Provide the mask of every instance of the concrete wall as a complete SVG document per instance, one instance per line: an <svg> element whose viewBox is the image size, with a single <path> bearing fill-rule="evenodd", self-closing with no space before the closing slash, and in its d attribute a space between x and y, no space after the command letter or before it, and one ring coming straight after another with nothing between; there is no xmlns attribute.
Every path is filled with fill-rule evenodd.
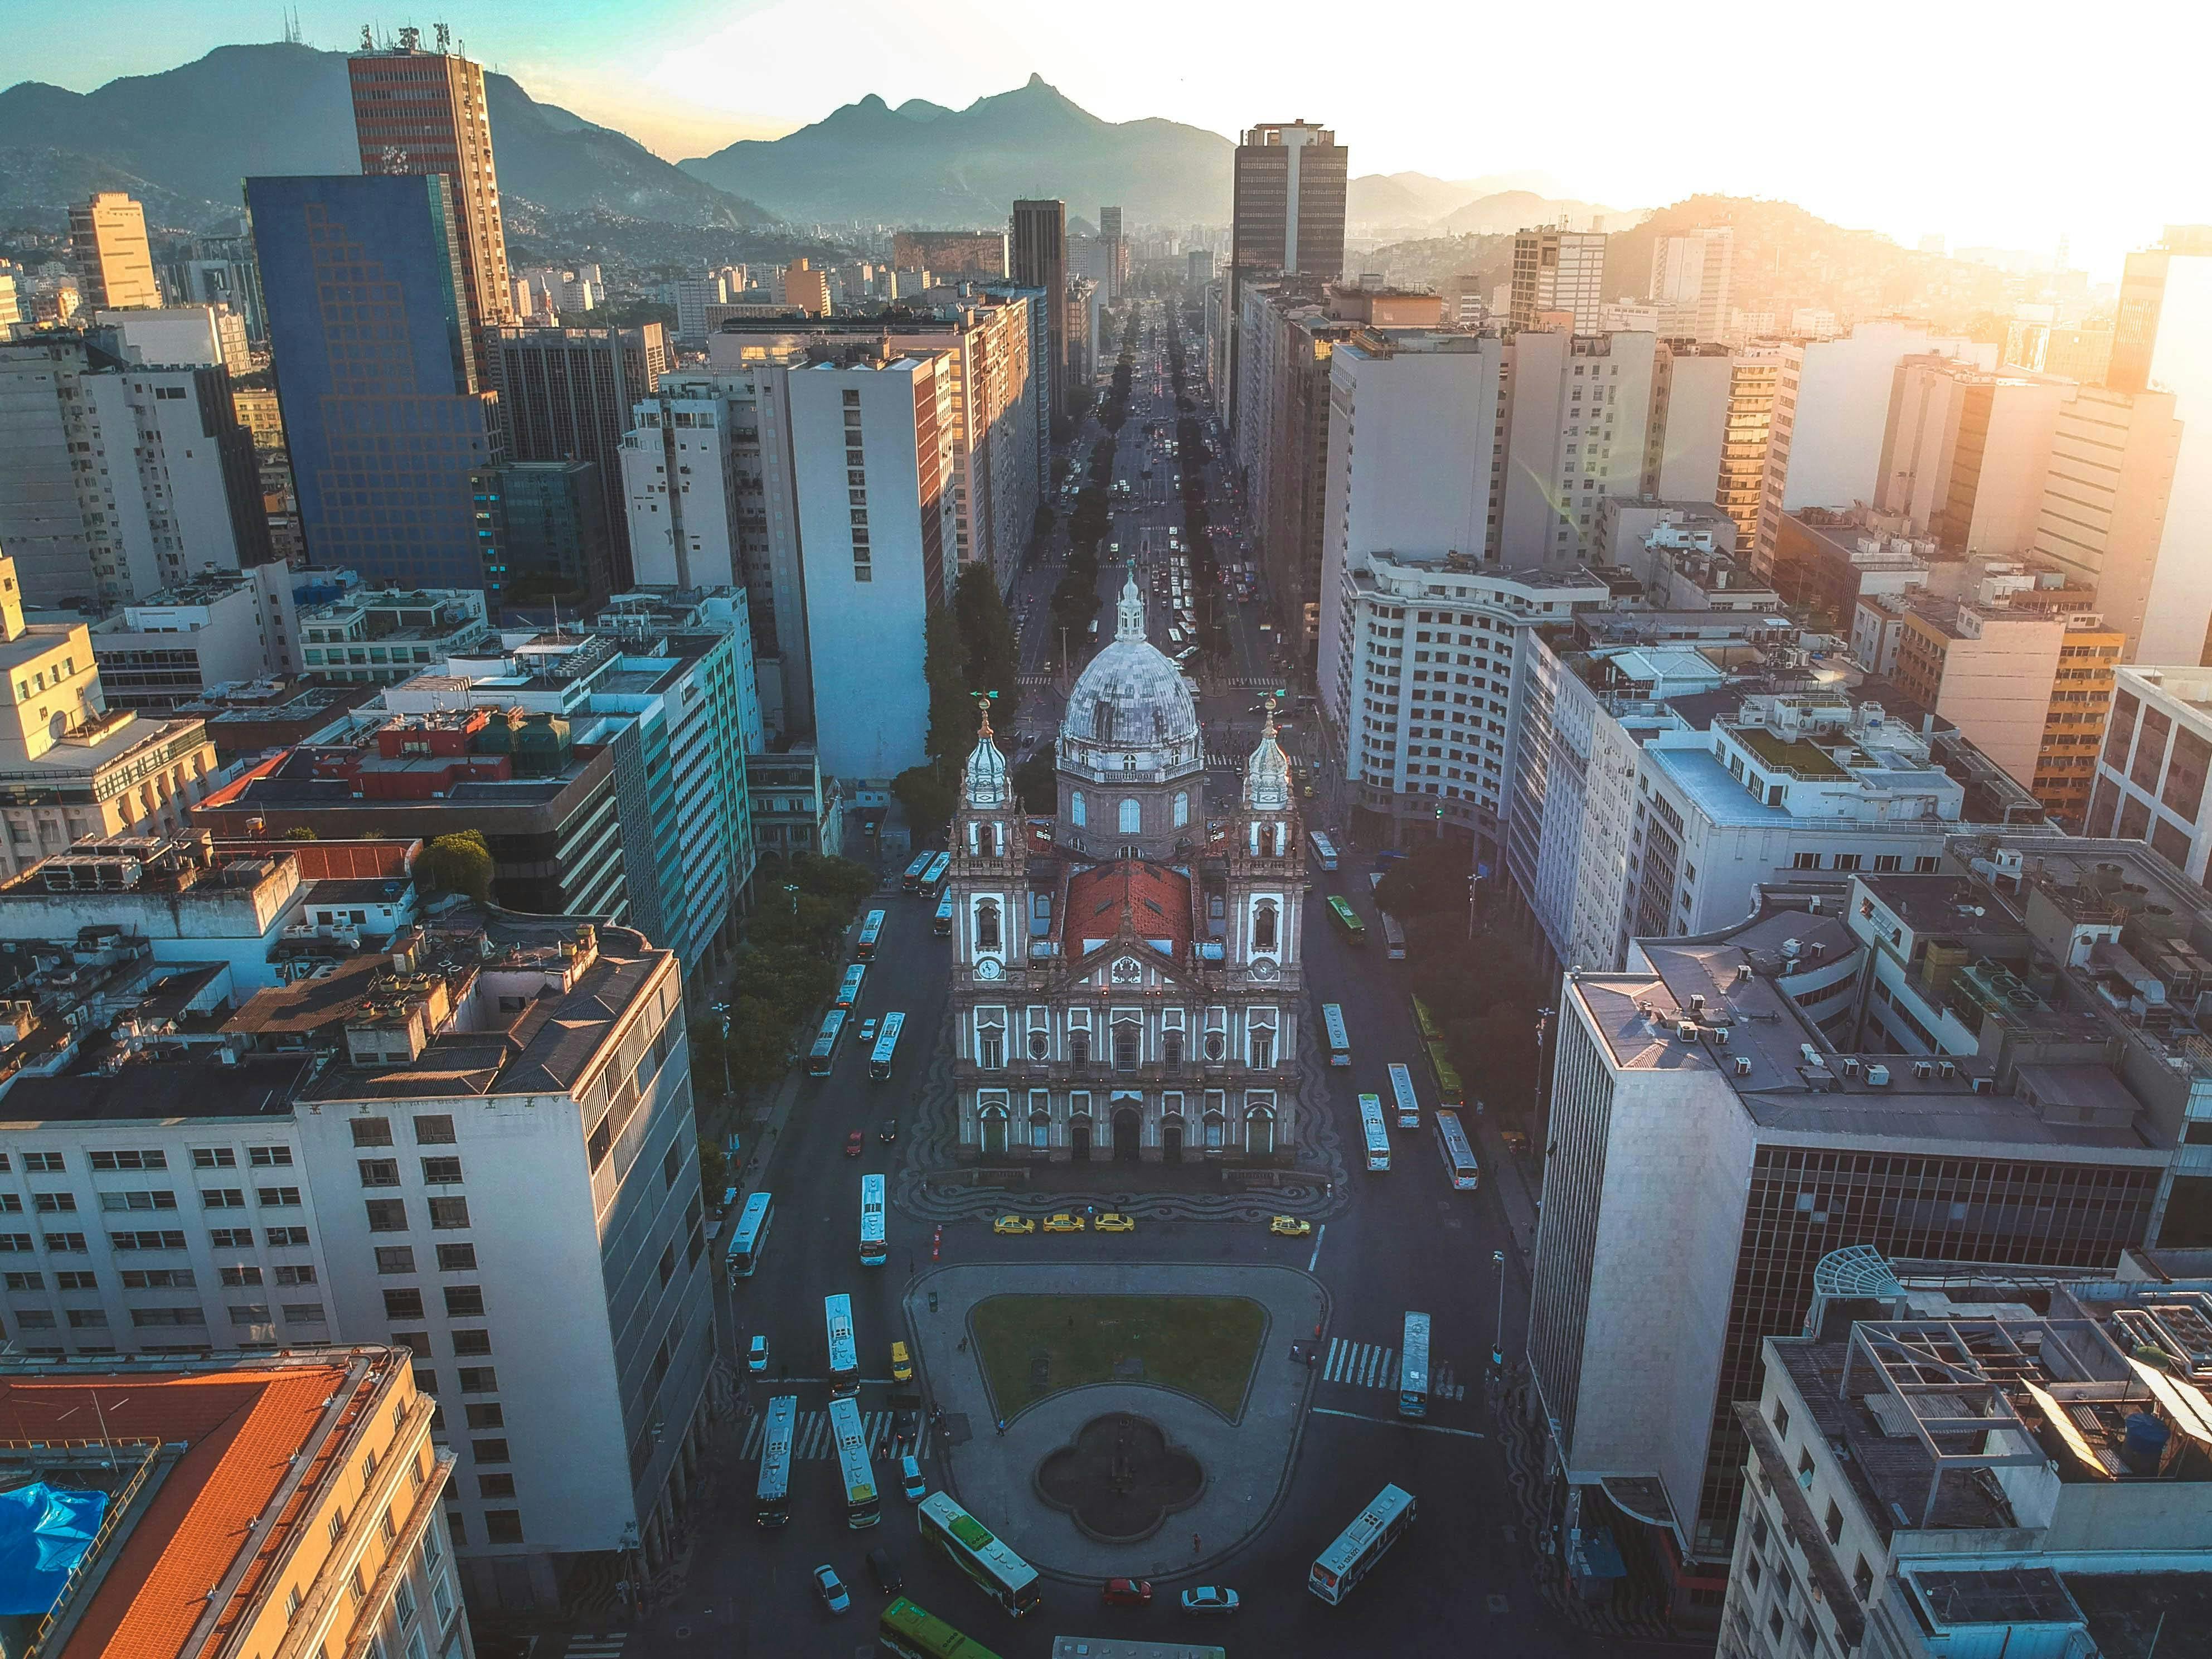
<svg viewBox="0 0 2212 1659"><path fill-rule="evenodd" d="M1656 420L1652 436L1656 465L1647 469L1644 491L1665 500L1704 501L1711 499L1717 488L1729 403L1734 366L1732 358L1721 356L1674 356L1667 369L1668 394L1662 428Z"/></svg>

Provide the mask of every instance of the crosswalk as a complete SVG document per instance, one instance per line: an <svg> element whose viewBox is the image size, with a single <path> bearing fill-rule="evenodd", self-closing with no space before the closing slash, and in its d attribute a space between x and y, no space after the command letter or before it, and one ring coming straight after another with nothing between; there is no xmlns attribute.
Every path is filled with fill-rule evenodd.
<svg viewBox="0 0 2212 1659"><path fill-rule="evenodd" d="M1357 1387L1382 1389L1395 1392L1399 1386L1398 1352L1395 1347L1337 1338L1332 1340L1322 1369L1322 1380ZM1455 1381L1449 1364L1437 1366L1431 1379L1431 1397L1441 1401L1456 1401L1465 1398L1466 1384Z"/></svg>
<svg viewBox="0 0 2212 1659"><path fill-rule="evenodd" d="M1206 766L1212 769L1239 769L1246 764L1249 756L1231 751L1208 750L1206 757Z"/></svg>
<svg viewBox="0 0 2212 1659"><path fill-rule="evenodd" d="M619 1659L628 1639L627 1632L610 1634L581 1634L571 1637L566 1644L565 1659Z"/></svg>
<svg viewBox="0 0 2212 1659"><path fill-rule="evenodd" d="M835 1440L826 1410L800 1411L796 1419L793 1454L794 1461L828 1459L836 1456ZM863 1423L872 1458L889 1456L895 1423L894 1413L887 1411L863 1413ZM756 1461L760 1457L766 1422L766 1413L757 1411L749 1423L740 1452L741 1461ZM934 1431L924 1421L920 1446L909 1449L918 1456L926 1455Z"/></svg>

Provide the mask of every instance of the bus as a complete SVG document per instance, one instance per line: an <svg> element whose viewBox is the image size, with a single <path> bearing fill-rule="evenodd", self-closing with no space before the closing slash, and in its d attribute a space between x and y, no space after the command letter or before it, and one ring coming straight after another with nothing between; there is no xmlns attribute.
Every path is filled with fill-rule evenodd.
<svg viewBox="0 0 2212 1659"><path fill-rule="evenodd" d="M1325 1601L1336 1605L1355 1587L1391 1547L1415 1516L1415 1502L1412 1495L1394 1485L1386 1485L1351 1524L1321 1553L1310 1568L1308 1589Z"/></svg>
<svg viewBox="0 0 2212 1659"><path fill-rule="evenodd" d="M866 973L866 965L861 963L854 963L846 969L840 983L834 1005L838 1010L851 1010L857 1005Z"/></svg>
<svg viewBox="0 0 2212 1659"><path fill-rule="evenodd" d="M858 940L855 955L862 961L872 959L887 914L884 909L872 909L866 914Z"/></svg>
<svg viewBox="0 0 2212 1659"><path fill-rule="evenodd" d="M771 1193L762 1189L747 1198L725 1255L731 1280L754 1276L769 1233L773 1209Z"/></svg>
<svg viewBox="0 0 2212 1659"><path fill-rule="evenodd" d="M1418 1129L1419 1123L1419 1103L1412 1081L1409 1067L1401 1063L1391 1063L1388 1069L1391 1091L1395 1108L1395 1127L1401 1129Z"/></svg>
<svg viewBox="0 0 2212 1659"><path fill-rule="evenodd" d="M923 875L921 884L923 890L935 894L945 879L950 866L950 853L937 853Z"/></svg>
<svg viewBox="0 0 2212 1659"><path fill-rule="evenodd" d="M1168 1643L1089 1637L1057 1637L1051 1650L1050 1659L1227 1659L1227 1650L1218 1645L1194 1645L1185 1641Z"/></svg>
<svg viewBox="0 0 2212 1659"><path fill-rule="evenodd" d="M1323 832L1317 830L1310 833L1310 841L1314 855L1322 870L1334 872L1339 868L1339 857L1336 847L1332 839Z"/></svg>
<svg viewBox="0 0 2212 1659"><path fill-rule="evenodd" d="M1386 911L1378 911L1386 948L1386 959L1395 961L1407 960L1407 942L1403 927L1394 915Z"/></svg>
<svg viewBox="0 0 2212 1659"><path fill-rule="evenodd" d="M844 1493L848 1529L860 1529L878 1525L881 1517L880 1499L869 1455L866 1433L856 1399L849 1397L832 1397L827 1410Z"/></svg>
<svg viewBox="0 0 2212 1659"><path fill-rule="evenodd" d="M1325 1003L1322 1010L1325 1036L1328 1050L1328 1064L1333 1066L1349 1066L1352 1063L1352 1052L1341 1006L1334 1003Z"/></svg>
<svg viewBox="0 0 2212 1659"><path fill-rule="evenodd" d="M885 1180L881 1174L871 1174L862 1176L860 1225L859 1261L863 1267L880 1267L885 1265L888 1253L885 1235Z"/></svg>
<svg viewBox="0 0 2212 1659"><path fill-rule="evenodd" d="M1437 1132L1439 1151L1455 1190L1474 1191L1479 1188L1479 1164L1456 1112L1440 1109L1436 1113Z"/></svg>
<svg viewBox="0 0 2212 1659"><path fill-rule="evenodd" d="M940 937L949 937L951 932L954 910L953 897L948 893L940 899L933 920L933 933Z"/></svg>
<svg viewBox="0 0 2212 1659"><path fill-rule="evenodd" d="M917 854L906 868L902 877L902 884L904 891L910 894L921 892L923 883L923 877L934 860L935 854L927 850Z"/></svg>
<svg viewBox="0 0 2212 1659"><path fill-rule="evenodd" d="M796 1395L778 1395L769 1400L763 1440L761 1462L756 1496L755 1522L761 1528L781 1528L789 1519L788 1489L798 1402Z"/></svg>
<svg viewBox="0 0 2212 1659"><path fill-rule="evenodd" d="M810 1075L819 1077L830 1074L835 1054L848 1017L845 1009L836 1008L827 1012L810 1051L808 1067Z"/></svg>
<svg viewBox="0 0 2212 1659"><path fill-rule="evenodd" d="M859 1364L849 1296L841 1293L825 1297L825 1321L829 1362L829 1378L833 1398L854 1398L860 1389Z"/></svg>
<svg viewBox="0 0 2212 1659"><path fill-rule="evenodd" d="M884 1018L870 1060L870 1076L872 1080L884 1081L890 1078L904 1018L903 1012L891 1012Z"/></svg>
<svg viewBox="0 0 2212 1659"><path fill-rule="evenodd" d="M926 1497L918 1510L921 1534L1012 1617L1019 1618L1035 1610L1041 1603L1037 1572L945 1492L933 1492Z"/></svg>
<svg viewBox="0 0 2212 1659"><path fill-rule="evenodd" d="M883 1650L905 1659L999 1659L989 1650L908 1600L900 1596L881 1612L878 1620L878 1642Z"/></svg>
<svg viewBox="0 0 2212 1659"><path fill-rule="evenodd" d="M1440 1106L1445 1109L1463 1110L1466 1103L1465 1091L1460 1075L1449 1058L1443 1042L1440 1038L1426 1043L1425 1047L1431 1070L1437 1087Z"/></svg>
<svg viewBox="0 0 2212 1659"><path fill-rule="evenodd" d="M1420 998L1414 997L1409 999L1419 1036L1425 1046L1441 1040L1443 1033L1432 1013Z"/></svg>
<svg viewBox="0 0 2212 1659"><path fill-rule="evenodd" d="M1330 917L1351 945L1364 945L1367 927L1349 901L1340 896L1331 895L1326 901Z"/></svg>
<svg viewBox="0 0 2212 1659"><path fill-rule="evenodd" d="M1406 1313L1401 1352L1398 1412L1402 1417L1420 1418L1426 1416L1429 1387L1429 1356L1431 1319L1427 1314L1410 1311Z"/></svg>
<svg viewBox="0 0 2212 1659"><path fill-rule="evenodd" d="M1380 1098L1373 1093L1361 1093L1358 1098L1366 1152L1365 1167L1370 1171L1388 1171L1390 1167L1390 1146Z"/></svg>

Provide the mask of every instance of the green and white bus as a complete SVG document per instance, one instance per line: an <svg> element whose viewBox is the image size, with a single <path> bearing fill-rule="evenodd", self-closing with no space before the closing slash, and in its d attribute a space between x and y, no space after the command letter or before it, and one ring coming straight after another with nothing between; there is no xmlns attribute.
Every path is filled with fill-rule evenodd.
<svg viewBox="0 0 2212 1659"><path fill-rule="evenodd" d="M883 1649L904 1659L999 1659L997 1655L915 1603L902 1597L894 1600L878 1616L878 1641Z"/></svg>
<svg viewBox="0 0 2212 1659"><path fill-rule="evenodd" d="M1310 1568L1309 1589L1325 1601L1336 1605L1361 1581L1400 1537L1416 1513L1413 1496L1394 1485L1386 1485L1353 1522L1321 1553Z"/></svg>
<svg viewBox="0 0 2212 1659"><path fill-rule="evenodd" d="M1367 929L1365 925L1348 900L1340 896L1331 895L1326 901L1330 917L1350 944L1359 946L1365 943Z"/></svg>
<svg viewBox="0 0 2212 1659"><path fill-rule="evenodd" d="M1012 1617L1020 1618L1042 1604L1036 1571L945 1493L934 1492L925 1498L918 1510L921 1534Z"/></svg>

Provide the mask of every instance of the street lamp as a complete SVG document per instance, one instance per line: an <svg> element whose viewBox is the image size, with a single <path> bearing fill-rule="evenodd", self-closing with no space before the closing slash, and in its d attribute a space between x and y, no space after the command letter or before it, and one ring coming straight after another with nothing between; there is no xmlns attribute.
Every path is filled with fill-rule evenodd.
<svg viewBox="0 0 2212 1659"><path fill-rule="evenodd" d="M1502 1374L1505 1364L1502 1346L1505 1290L1505 1255L1502 1249L1493 1249L1493 1263L1498 1270L1498 1310L1496 1329L1491 1358L1492 1368Z"/></svg>
<svg viewBox="0 0 2212 1659"><path fill-rule="evenodd" d="M727 1048L730 1031L731 1005L726 1001L712 1005L713 1010L720 1018L722 1052L723 1093L726 1100L732 1094Z"/></svg>
<svg viewBox="0 0 2212 1659"><path fill-rule="evenodd" d="M790 898L791 912L795 920L796 913L796 901L799 890L798 884L787 883L783 885L783 890Z"/></svg>

